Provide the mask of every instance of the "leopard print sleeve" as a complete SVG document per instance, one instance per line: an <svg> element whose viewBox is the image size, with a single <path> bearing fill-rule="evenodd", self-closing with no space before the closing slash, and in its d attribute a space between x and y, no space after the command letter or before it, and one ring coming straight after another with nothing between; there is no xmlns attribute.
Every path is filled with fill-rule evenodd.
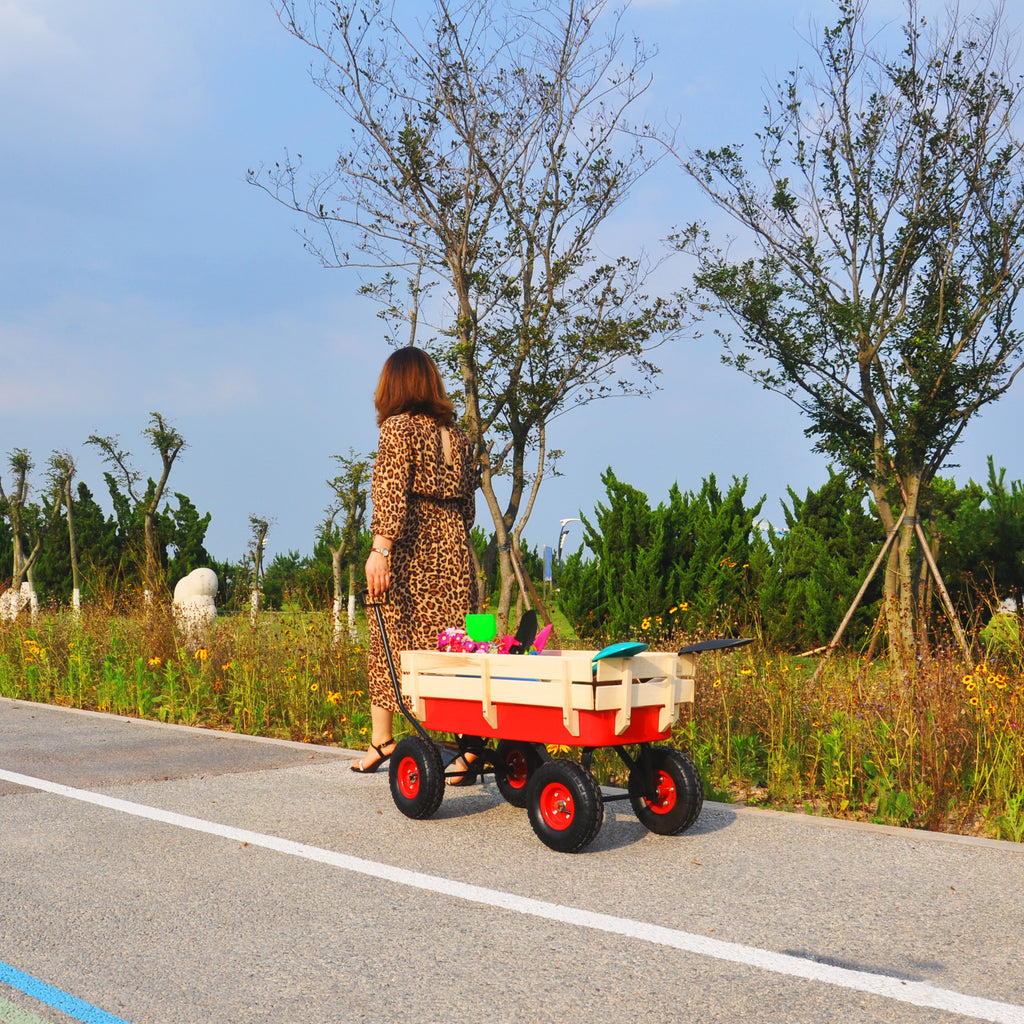
<svg viewBox="0 0 1024 1024"><path fill-rule="evenodd" d="M413 468L413 456L406 415L389 417L381 426L377 454L374 464L371 486L371 495L373 508L371 528L373 534L396 539L401 535L406 518L408 496Z"/></svg>

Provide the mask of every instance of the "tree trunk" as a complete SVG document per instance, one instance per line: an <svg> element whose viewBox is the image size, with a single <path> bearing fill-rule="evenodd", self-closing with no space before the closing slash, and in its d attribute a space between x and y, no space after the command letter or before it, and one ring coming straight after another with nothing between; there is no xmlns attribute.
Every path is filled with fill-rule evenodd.
<svg viewBox="0 0 1024 1024"><path fill-rule="evenodd" d="M73 587L72 594L72 604L73 612L77 616L81 611L79 566L78 562L71 490L71 478L67 476L64 482L64 498L69 540L69 545Z"/></svg>
<svg viewBox="0 0 1024 1024"><path fill-rule="evenodd" d="M904 515L897 537L888 554L884 583L883 612L885 618L890 658L894 664L902 664L906 669L914 662L916 650L916 629L918 614L915 597L916 591L913 567L913 554L916 541L916 528L919 496L921 485L921 472L907 474L899 481L902 493ZM888 495L887 480L881 479L872 482L872 491L883 526L888 534L896 528L896 522Z"/></svg>
<svg viewBox="0 0 1024 1024"><path fill-rule="evenodd" d="M356 616L356 598L357 586L356 567L354 561L349 563L349 586L347 608L349 633L350 639L355 643L358 639L358 634Z"/></svg>
<svg viewBox="0 0 1024 1024"><path fill-rule="evenodd" d="M337 548L331 547L332 561L333 591L334 595L333 606L333 635L336 642L340 639L342 631L342 567L343 545Z"/></svg>

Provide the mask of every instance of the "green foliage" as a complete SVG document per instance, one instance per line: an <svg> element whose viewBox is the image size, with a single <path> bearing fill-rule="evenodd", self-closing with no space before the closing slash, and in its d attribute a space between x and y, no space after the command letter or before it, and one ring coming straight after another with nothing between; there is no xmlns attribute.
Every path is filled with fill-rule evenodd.
<svg viewBox="0 0 1024 1024"><path fill-rule="evenodd" d="M744 622L754 590L750 573L751 553L764 543L753 526L763 501L748 509L744 504L746 481L735 480L724 496L712 475L697 494L683 494L675 484L670 490L668 503L652 509L645 494L617 479L610 468L602 476L608 504L597 504L593 523L581 513L585 543L594 556L584 561L582 550L568 557L558 577L561 606L577 631L585 635L622 638L648 633L701 630L715 623L724 628L739 628Z"/></svg>
<svg viewBox="0 0 1024 1024"><path fill-rule="evenodd" d="M305 592L303 580L311 561L309 557L301 555L297 549L274 555L262 578L261 589L263 596L263 606L272 610L279 610L304 596Z"/></svg>
<svg viewBox="0 0 1024 1024"><path fill-rule="evenodd" d="M0 580L8 580L10 576L10 568L13 563L13 539L10 527L5 517L0 516Z"/></svg>
<svg viewBox="0 0 1024 1024"><path fill-rule="evenodd" d="M210 556L204 545L206 532L212 518L209 512L201 517L192 501L184 494L175 491L178 506L158 518L158 529L167 546L173 547L173 555L167 563L168 574L172 585L195 569L209 566ZM166 552L161 556L166 559Z"/></svg>
<svg viewBox="0 0 1024 1024"><path fill-rule="evenodd" d="M1003 599L1012 597L1018 610L1024 609L1024 485L1019 481L1005 482L1005 468L997 472L991 455L988 460L988 479L985 487L972 482L963 491L955 508L947 510L941 522L944 539L943 554L956 573L955 583L962 591L971 581L995 606ZM969 595L961 594L962 604L970 604Z"/></svg>
<svg viewBox="0 0 1024 1024"><path fill-rule="evenodd" d="M759 586L758 600L765 634L782 648L807 649L824 645L831 639L862 583L883 540L878 522L865 510L863 489L851 486L845 477L830 470L829 481L816 491L809 490L803 500L789 487L791 507L784 505L785 531L769 531L773 551ZM875 576L844 636L847 643L857 644L872 628L881 595L881 580Z"/></svg>

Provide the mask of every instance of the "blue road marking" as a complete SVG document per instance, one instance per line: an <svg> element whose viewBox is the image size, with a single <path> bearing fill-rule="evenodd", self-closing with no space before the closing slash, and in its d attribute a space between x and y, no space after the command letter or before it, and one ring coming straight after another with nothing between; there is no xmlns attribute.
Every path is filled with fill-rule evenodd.
<svg viewBox="0 0 1024 1024"><path fill-rule="evenodd" d="M0 982L18 990L31 997L85 1024L127 1024L129 1023L65 992L30 976L0 961Z"/></svg>

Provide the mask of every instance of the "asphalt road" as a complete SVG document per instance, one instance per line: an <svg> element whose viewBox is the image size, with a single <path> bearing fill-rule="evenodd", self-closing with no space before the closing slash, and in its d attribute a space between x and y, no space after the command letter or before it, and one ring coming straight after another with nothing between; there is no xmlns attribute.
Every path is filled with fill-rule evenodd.
<svg viewBox="0 0 1024 1024"><path fill-rule="evenodd" d="M1024 847L707 804L695 826L683 836L665 839L645 832L625 802L609 804L601 834L581 855L555 854L536 840L524 812L503 802L493 783L449 791L434 819L406 820L391 802L386 772L365 778L349 772L350 751L241 737L0 700L0 1020L5 1024L66 1024L71 1021L182 1024L501 1021L604 1022L944 1022L984 1020L1024 1023Z"/></svg>

